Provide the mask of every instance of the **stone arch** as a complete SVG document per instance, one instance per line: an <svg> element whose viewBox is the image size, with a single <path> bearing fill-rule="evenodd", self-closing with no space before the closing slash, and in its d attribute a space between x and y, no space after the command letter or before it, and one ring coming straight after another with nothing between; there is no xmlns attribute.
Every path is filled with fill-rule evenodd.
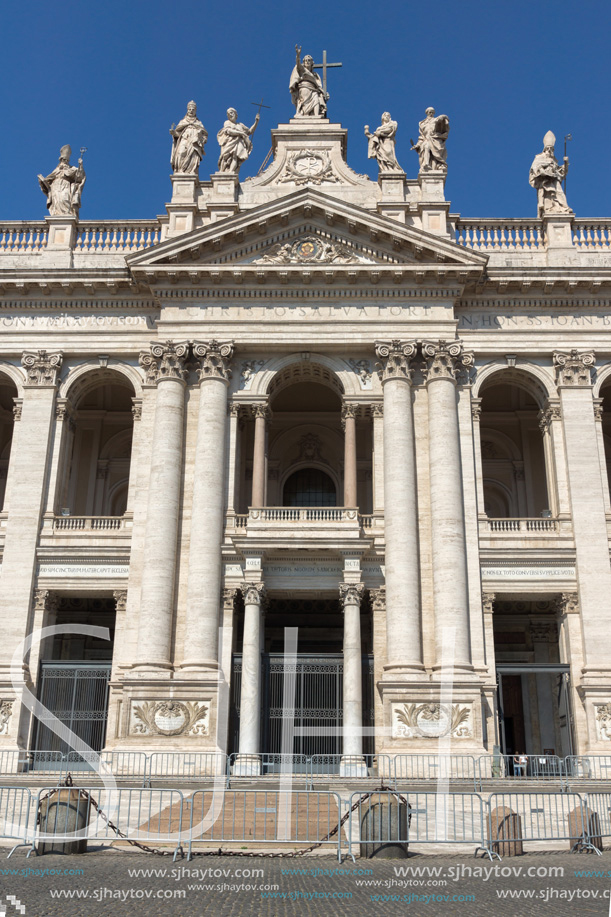
<svg viewBox="0 0 611 917"><path fill-rule="evenodd" d="M593 389L593 397L596 398L601 397L601 391L605 384L609 382L611 378L611 363L608 363L597 369L596 374L596 380Z"/></svg>
<svg viewBox="0 0 611 917"><path fill-rule="evenodd" d="M513 440L501 431L489 428L485 428L481 431L482 455L484 454L484 442L491 442L505 454L498 457L514 461L520 461L523 457ZM494 458L497 456L488 456Z"/></svg>
<svg viewBox="0 0 611 917"><path fill-rule="evenodd" d="M72 368L60 387L59 398L68 398L75 404L91 389L101 384L112 383L126 387L130 387L133 391L133 396L137 398L142 397L142 388L143 380L139 370L128 364L110 359L107 367L101 367L97 362L89 361Z"/></svg>
<svg viewBox="0 0 611 917"><path fill-rule="evenodd" d="M6 385L11 383L17 388L17 398L23 398L23 389L25 380L25 376L21 369L7 362L0 361L0 384L3 384L2 376L6 377Z"/></svg>
<svg viewBox="0 0 611 917"><path fill-rule="evenodd" d="M323 462L311 461L304 461L294 464L285 470L279 481L279 491L282 504L283 506L284 489L287 482L292 476L300 471L308 469L314 469L320 471L328 477L333 483L335 487L338 506L342 504L342 484L336 470Z"/></svg>
<svg viewBox="0 0 611 917"><path fill-rule="evenodd" d="M363 396L357 374L347 368L345 363L338 357L331 357L316 353L297 353L281 357L273 358L268 366L254 377L250 395L258 396L262 399L283 387L303 380L319 382L333 388L342 396L356 399Z"/></svg>
<svg viewBox="0 0 611 917"><path fill-rule="evenodd" d="M487 515L491 518L507 518L515 515L514 504L514 496L510 489L503 483L494 479L484 477L483 481L484 499L484 504ZM489 509L493 509L492 513L488 512Z"/></svg>
<svg viewBox="0 0 611 917"><path fill-rule="evenodd" d="M129 459L131 455L131 450L133 434L133 429L120 431L107 441L101 450L99 458L102 460L110 458L122 458ZM123 449L126 455L116 455Z"/></svg>
<svg viewBox="0 0 611 917"><path fill-rule="evenodd" d="M494 385L506 384L515 385L526 390L535 400L542 410L549 400L557 397L557 389L549 372L536 364L527 363L518 360L515 367L511 367L495 362L487 364L478 370L476 379L473 389L473 398L482 397L483 390Z"/></svg>

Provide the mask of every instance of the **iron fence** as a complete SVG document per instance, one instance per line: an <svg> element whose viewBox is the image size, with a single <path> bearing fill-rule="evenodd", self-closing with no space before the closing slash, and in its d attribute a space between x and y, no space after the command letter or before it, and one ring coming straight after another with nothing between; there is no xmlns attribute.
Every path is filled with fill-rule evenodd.
<svg viewBox="0 0 611 917"><path fill-rule="evenodd" d="M446 780L451 781L466 780L473 784L474 792L479 788L479 776L476 758L469 755L401 754L395 756L392 760L392 778L396 789L409 781L434 780Z"/></svg>
<svg viewBox="0 0 611 917"><path fill-rule="evenodd" d="M31 800L31 793L28 788L20 787L0 787L0 837L17 841L10 850L8 857L12 854L17 847L26 845L30 842L28 833L30 822Z"/></svg>
<svg viewBox="0 0 611 917"><path fill-rule="evenodd" d="M225 777L227 766L227 757L224 753L204 752L183 753L171 752L153 752L147 759L145 763L145 781L148 786L152 786L153 779L183 780L188 779L211 780L220 776Z"/></svg>

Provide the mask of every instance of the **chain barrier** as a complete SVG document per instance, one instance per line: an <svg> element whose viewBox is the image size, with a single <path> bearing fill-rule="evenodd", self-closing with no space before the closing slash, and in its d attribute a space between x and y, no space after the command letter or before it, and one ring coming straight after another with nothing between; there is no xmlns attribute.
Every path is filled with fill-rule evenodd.
<svg viewBox="0 0 611 917"><path fill-rule="evenodd" d="M312 852L337 834L349 818L352 812L358 808L364 801L381 792L386 792L394 796L402 803L408 806L408 813L410 806L405 796L390 787L382 785L359 797L353 805L342 817L337 824L325 837L311 845L298 851L261 853L223 850L220 846L217 850L193 851L190 858L205 856L218 856L272 858L289 858L300 857ZM160 849L131 839L123 832L107 817L94 798L86 790L75 787L70 772L67 777L56 787L40 798L41 801L57 793L58 789L67 787L77 789L80 797L89 799L91 805L112 831L129 844L145 852L160 856L174 856L174 852ZM184 852L181 844L177 849L184 858ZM37 816L37 827L40 823L40 806Z"/></svg>

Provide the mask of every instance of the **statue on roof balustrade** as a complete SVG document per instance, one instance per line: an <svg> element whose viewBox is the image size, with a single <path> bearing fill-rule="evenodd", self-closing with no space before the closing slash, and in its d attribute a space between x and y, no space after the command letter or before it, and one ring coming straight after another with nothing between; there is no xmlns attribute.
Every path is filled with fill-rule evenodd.
<svg viewBox="0 0 611 917"><path fill-rule="evenodd" d="M218 171L238 174L241 165L249 156L253 147L251 137L255 130L260 118L260 113L256 114L254 123L250 128L237 120L237 111L230 107L227 111L227 119L217 134L217 139L221 149L218 164Z"/></svg>
<svg viewBox="0 0 611 917"><path fill-rule="evenodd" d="M47 197L47 207L51 216L61 216L78 217L82 191L86 178L82 164L83 160L79 158L77 167L70 166L71 148L68 144L60 149L60 157L58 165L46 178L40 174L37 176L42 191Z"/></svg>
<svg viewBox="0 0 611 917"><path fill-rule="evenodd" d="M301 61L301 47L296 45L296 63L292 72L289 85L292 101L296 108L296 117L320 117L325 118L327 114L327 108L326 103L330 95L324 91L320 76L315 72L313 58L308 54Z"/></svg>
<svg viewBox="0 0 611 917"><path fill-rule="evenodd" d="M201 160L205 153L204 148L208 138L208 134L202 123L197 117L197 107L195 101L190 101L187 106L187 114L177 125L171 124L170 133L173 139L173 146L171 156L171 165L175 173L190 174L197 175Z"/></svg>
<svg viewBox="0 0 611 917"><path fill-rule="evenodd" d="M380 171L402 171L395 154L395 138L398 126L397 122L392 120L389 112L384 112L381 117L381 124L372 134L369 130L369 125L365 125L365 134L368 139L368 158L376 158Z"/></svg>
<svg viewBox="0 0 611 917"><path fill-rule="evenodd" d="M555 135L549 130L543 139L544 147L543 152L535 156L529 172L529 184L537 190L538 202L538 217L540 218L549 213L559 213L572 214L573 212L568 205L562 183L568 172L569 161L568 157L564 157L562 167L555 158Z"/></svg>
<svg viewBox="0 0 611 917"><path fill-rule="evenodd" d="M419 137L417 142L412 144L411 149L416 151L419 156L419 164L420 172L447 172L447 157L446 142L449 132L449 118L445 115L436 116L434 107L428 107L425 112L425 118L419 122Z"/></svg>

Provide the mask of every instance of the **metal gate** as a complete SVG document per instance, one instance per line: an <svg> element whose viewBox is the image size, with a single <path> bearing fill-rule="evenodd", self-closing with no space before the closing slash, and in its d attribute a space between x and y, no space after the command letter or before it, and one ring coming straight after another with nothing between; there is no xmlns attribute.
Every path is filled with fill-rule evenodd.
<svg viewBox="0 0 611 917"><path fill-rule="evenodd" d="M80 662L63 663L59 662L42 662L40 672L38 698L43 705L95 751L100 751L104 746L108 711L108 695L111 664ZM32 750L36 752L57 752L65 755L73 750L43 723L36 719Z"/></svg>
<svg viewBox="0 0 611 917"><path fill-rule="evenodd" d="M293 753L297 755L342 754L342 738L339 732L343 724L343 654L300 655L295 656L294 704L284 702L285 656L281 654L262 654L262 692L261 749L263 753L275 754L282 752L282 730L285 708L294 711L294 724ZM232 669L231 749L237 752L239 745L239 713L242 661L241 655L234 655ZM372 727L374 719L373 702L373 656L364 656L362 665L363 707L363 727ZM363 753L372 753L374 747L373 734L363 736ZM320 730L320 734L302 735L299 728Z"/></svg>

